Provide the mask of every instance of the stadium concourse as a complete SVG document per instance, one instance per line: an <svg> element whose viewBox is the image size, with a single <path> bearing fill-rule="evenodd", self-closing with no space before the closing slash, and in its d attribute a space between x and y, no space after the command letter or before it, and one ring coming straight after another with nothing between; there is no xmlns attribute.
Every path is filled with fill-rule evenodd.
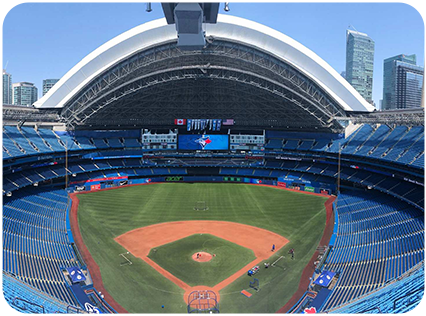
<svg viewBox="0 0 426 316"><path fill-rule="evenodd" d="M108 293L100 293L88 267L74 241L69 216L72 205L69 193L162 182L206 182L247 183L273 186L326 196L334 195L334 231L326 245L318 245L314 265L307 266L300 282L301 286L290 300L280 302L280 312L332 312L359 313L371 311L404 312L413 309L423 297L424 270L424 109L378 113L334 70L313 52L285 35L254 22L230 16L218 16L210 21L202 46L185 47L184 36L177 40L175 25L165 6L166 18L150 22L123 33L95 50L74 67L31 109L3 106L3 287L6 299L13 308L26 313L100 311L105 313L126 312Z"/></svg>

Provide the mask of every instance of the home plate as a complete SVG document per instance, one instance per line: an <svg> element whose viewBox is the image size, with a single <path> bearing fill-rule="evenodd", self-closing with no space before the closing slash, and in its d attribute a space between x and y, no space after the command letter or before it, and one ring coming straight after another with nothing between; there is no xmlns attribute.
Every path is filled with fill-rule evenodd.
<svg viewBox="0 0 426 316"><path fill-rule="evenodd" d="M241 293L242 294L247 297L249 298L253 295L252 294L245 290L242 290Z"/></svg>

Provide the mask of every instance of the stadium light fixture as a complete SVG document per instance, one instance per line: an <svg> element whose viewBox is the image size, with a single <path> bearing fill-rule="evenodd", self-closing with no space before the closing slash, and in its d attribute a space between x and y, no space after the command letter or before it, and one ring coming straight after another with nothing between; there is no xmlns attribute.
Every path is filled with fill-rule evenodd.
<svg viewBox="0 0 426 316"><path fill-rule="evenodd" d="M229 12L230 10L229 6L229 2L225 2L224 9L224 11Z"/></svg>
<svg viewBox="0 0 426 316"><path fill-rule="evenodd" d="M147 2L149 3L146 3L146 10L147 12L151 12L152 10L151 2Z"/></svg>

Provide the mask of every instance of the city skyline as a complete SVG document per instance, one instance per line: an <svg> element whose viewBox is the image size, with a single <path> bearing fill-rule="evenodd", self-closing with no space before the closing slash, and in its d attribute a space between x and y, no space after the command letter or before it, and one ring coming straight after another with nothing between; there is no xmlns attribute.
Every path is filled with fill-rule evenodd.
<svg viewBox="0 0 426 316"><path fill-rule="evenodd" d="M7 72L12 73L14 81L25 81L34 82L37 87L41 87L43 78L60 78L77 63L92 51L109 40L137 25L162 17L162 11L159 3L153 3L153 12L149 13L145 12L145 4L75 4L55 3L53 4L24 4L16 7L9 12L4 21L3 56L4 63L8 62ZM229 14L256 21L273 28L291 37L310 49L334 68L338 74L345 70L346 29L353 24L360 32L367 33L376 43L373 85L373 99L377 107L382 96L383 86L383 61L390 56L404 53L417 55L420 67L424 65L424 53L423 48L424 32L421 16L412 7L402 4L346 4L342 3L330 4L308 4L274 3L265 4L251 3L231 3ZM22 44L13 39L23 35L26 23L21 23L22 16L29 19L27 23L33 23L35 31L28 40L34 46L30 53L22 52L19 48ZM291 25L295 18L293 12L304 12L303 29L298 31L296 25ZM405 23L392 27L392 12L398 12ZM329 16L335 16L334 20L317 26L322 12L325 20ZM377 19L382 23L375 23L371 18L373 11L383 12ZM105 20L114 13L118 13L114 23ZM90 20L86 19L90 12L98 12ZM43 32L47 24L58 26ZM79 18L79 25L71 24L71 20L75 22L75 18ZM31 12L38 16L37 22L32 18ZM407 30L417 29L418 31L407 34ZM284 11L286 19L278 19ZM358 18L359 12L365 12L365 16ZM30 57L28 62L21 58L25 56ZM222 4L219 13L224 14ZM122 17L124 12L128 13L127 18ZM41 98L42 88L38 90ZM312 31L314 24L316 32ZM140 15L135 14L135 9ZM328 34L324 38L323 33ZM34 64L34 60L40 61Z"/></svg>

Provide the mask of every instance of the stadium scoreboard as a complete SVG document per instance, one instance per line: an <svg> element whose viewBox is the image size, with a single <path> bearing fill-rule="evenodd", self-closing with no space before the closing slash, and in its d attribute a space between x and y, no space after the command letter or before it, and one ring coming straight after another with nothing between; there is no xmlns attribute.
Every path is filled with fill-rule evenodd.
<svg viewBox="0 0 426 316"><path fill-rule="evenodd" d="M212 150L221 151L225 151L229 150L229 135L205 134L200 135L198 134L189 134L185 135L178 135L178 150L197 150L208 151Z"/></svg>

